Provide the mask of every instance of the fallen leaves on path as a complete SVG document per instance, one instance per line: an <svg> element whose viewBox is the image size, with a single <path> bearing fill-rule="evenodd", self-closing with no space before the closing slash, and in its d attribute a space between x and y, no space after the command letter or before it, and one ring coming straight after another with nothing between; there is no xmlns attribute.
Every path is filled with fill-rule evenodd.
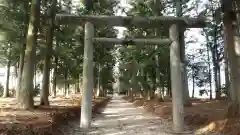
<svg viewBox="0 0 240 135"><path fill-rule="evenodd" d="M208 134L208 135L212 132L219 133L221 133L225 135L240 135L240 117L233 118L228 120L225 116L227 110L228 102L227 100L213 100L211 101L207 100L203 100L195 99L193 100L192 101L192 106L184 108L185 114L185 118L184 116L185 122L186 124L196 130L196 134ZM151 112L162 118L172 121L172 105L171 101L163 102L158 102L154 99L150 100L146 100L142 98L135 98L133 101L132 98L124 97L124 99L134 103L134 105L138 106L142 106L144 107L146 111Z"/></svg>

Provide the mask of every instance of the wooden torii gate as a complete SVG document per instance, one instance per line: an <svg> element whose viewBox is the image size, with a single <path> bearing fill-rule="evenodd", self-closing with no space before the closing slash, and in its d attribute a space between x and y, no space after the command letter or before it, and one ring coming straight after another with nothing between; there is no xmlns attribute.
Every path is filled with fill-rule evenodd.
<svg viewBox="0 0 240 135"><path fill-rule="evenodd" d="M182 69L181 53L181 49L180 32L179 27L188 28L202 28L205 24L203 19L195 18L164 16L143 17L135 16L102 16L84 15L80 16L61 14L57 14L56 19L56 24L74 24L81 25L85 24L84 52L83 73L83 87L81 111L81 119L80 126L83 128L88 128L91 126L92 112L92 103L93 79L93 43L96 42L118 44L130 44L159 45L170 45L170 59L171 83L172 93L173 115L173 130L176 132L182 132L184 128L184 117L183 96L184 84L182 83L183 75ZM115 26L119 26L128 27L132 25L144 28L157 28L161 26L169 28L169 38L165 39L154 38L150 39L134 39L123 39L100 37L94 37L94 26L106 26L110 27Z"/></svg>

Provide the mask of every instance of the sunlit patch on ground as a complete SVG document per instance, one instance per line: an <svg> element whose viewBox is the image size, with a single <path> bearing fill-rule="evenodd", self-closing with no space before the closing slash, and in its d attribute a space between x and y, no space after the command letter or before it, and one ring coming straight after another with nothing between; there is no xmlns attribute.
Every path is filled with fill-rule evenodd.
<svg viewBox="0 0 240 135"><path fill-rule="evenodd" d="M14 134L18 133L20 135L26 135L26 132L30 132L32 134L51 133L54 128L58 125L60 125L65 122L69 120L70 122L72 117L79 119L79 116L81 101L80 95L76 94L76 95L69 96L68 98L62 97L54 98L50 98L50 107L44 106L39 107L39 97L34 98L36 107L36 109L27 111L23 110L17 109L17 102L15 99L11 98L0 98L0 134ZM98 98L93 101L94 104L100 103L105 99ZM55 135L60 135L59 133Z"/></svg>

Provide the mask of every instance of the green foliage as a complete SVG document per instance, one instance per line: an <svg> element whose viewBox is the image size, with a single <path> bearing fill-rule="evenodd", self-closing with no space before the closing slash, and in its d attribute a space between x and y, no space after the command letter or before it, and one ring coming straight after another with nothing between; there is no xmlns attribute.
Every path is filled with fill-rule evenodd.
<svg viewBox="0 0 240 135"><path fill-rule="evenodd" d="M125 85L125 89L132 88L138 90L153 90L157 86L170 87L170 71L169 46L161 46L156 49L155 45L144 46L134 45L117 47L96 43L94 46L94 81L96 85L98 82L98 75L101 75L101 84L104 88L111 89L114 80L113 75L113 67L116 61L120 64L120 79ZM84 29L82 26L68 25L59 25L61 26L56 26L53 41L53 49L51 63L51 70L57 65L57 75L58 83L71 84L75 84L82 75L84 47ZM18 62L21 50L21 46L25 43L25 23L26 15L25 6L31 4L26 0L22 1L16 0L1 0L5 4L0 3L0 14L1 18L0 23L0 63L4 65L8 59L11 59L12 65L16 65ZM222 39L220 33L221 29L220 28L221 23L217 22L213 17L212 10L217 10L217 6L211 7L211 3L208 3L205 10L200 13L208 18L208 27L204 30L202 34L209 38L208 43L203 46L208 48L219 57L216 62L219 64L223 59L223 52ZM173 2L161 1L159 5L155 5L154 0L132 0L130 3L132 7L126 14L132 16L152 16L156 15L155 7L158 7L160 16L166 13L174 13L174 6ZM209 61L201 59L200 62L194 62L194 58L188 57L189 74L193 74L196 79L196 83L198 87L204 87L209 80L207 65ZM157 32L159 38L164 38L168 37L168 31L159 24L160 28L158 30L154 29L139 28L135 27L130 27L126 33L126 37L151 37L156 36ZM99 15L114 15L114 10L118 9L119 0L102 0L100 1L94 1L93 6L92 14ZM62 0L57 7L57 13L72 13L82 15L87 13L85 8L81 7L74 7L72 2L68 0ZM42 36L43 34L43 40L46 40L47 13L50 8L50 1L44 0L41 5L41 19L39 29ZM116 37L117 33L115 29L104 26L100 27L97 27L95 31L95 36L100 37ZM43 46L38 43L37 44L36 70L42 71L44 51ZM197 8L200 1L196 1L184 0L183 5L183 13L188 16L190 12ZM158 64L159 66L160 83L156 84L156 68ZM199 50L198 55L205 56L207 50ZM159 58L158 63L156 63L155 57L157 54ZM55 64L55 58L58 58L58 62ZM119 56L115 53L119 51Z"/></svg>
<svg viewBox="0 0 240 135"><path fill-rule="evenodd" d="M58 26L55 26L55 30L53 42L53 47L51 63L51 70L57 65L57 82L65 84L73 84L77 82L82 75L83 58L84 42L84 30L82 26L68 25L62 25ZM25 35L26 31L25 26L28 24L25 24L26 14L26 4L30 6L28 0L21 1L11 0L3 0L0 4L0 14L1 18L0 23L0 64L5 65L7 60L11 59L13 65L17 65L21 51L21 47L25 42ZM95 65L101 64L102 68L101 74L105 76L102 79L102 85L107 88L110 89L112 81L114 81L112 75L113 71L114 60L112 55L113 47L107 47L101 44L96 44L94 51L94 61ZM37 47L36 54L37 52L36 63L36 70L42 72L43 68L44 57L44 48L46 44L46 34L48 23L48 13L51 7L50 1L45 0L41 2L41 16L39 24L39 31L40 35L38 37L44 43L37 42ZM114 8L118 4L118 0L101 0L101 2L94 2L93 9L94 7L94 14L110 15L114 15ZM72 2L68 0L62 0L57 6L57 13L65 13L69 14L72 13L81 15L86 14L86 10L82 7L74 7ZM103 37L116 37L116 32L113 28L109 28L104 26L96 29L96 36ZM98 71L98 66L95 66L95 71ZM57 58L59 62L55 63L55 58ZM97 83L97 80L94 81Z"/></svg>
<svg viewBox="0 0 240 135"><path fill-rule="evenodd" d="M56 57L59 59L58 66L58 82L64 83L66 84L71 83L71 84L75 83L78 78L82 76L83 61L84 39L84 31L83 27L76 26L72 25L62 25L58 27L55 33L55 45L54 49ZM94 61L95 65L102 64L102 72L104 72L104 76L102 82L104 86L109 87L109 80L112 81L112 69L114 62L112 58L112 54L111 53L113 48L110 48L100 44L94 44ZM115 1L111 1L105 0L100 3L96 2L93 6L94 10L94 14L98 14L111 15L114 13L112 8L118 3ZM104 37L108 36L116 36L115 32L112 28L103 27L99 28L96 28L96 36ZM77 8L75 13L80 15L86 13L84 8ZM98 73L98 66L95 66L94 73L96 76ZM68 13L68 11L65 11L60 8L58 12L64 13ZM64 77L66 69L68 69L67 81L65 77ZM71 10L72 5L68 3L69 10ZM95 85L97 82L97 77L95 77Z"/></svg>
<svg viewBox="0 0 240 135"><path fill-rule="evenodd" d="M0 61L1 64L6 64L6 60L10 58L13 62L13 64L16 64L18 59L20 50L21 44L23 44L25 39L23 37L23 31L25 27L24 28L25 25L23 24L24 20L25 16L24 18L25 13L24 8L25 1L6 0L2 0L5 5L0 7L0 17L1 15L0 30L1 35L0 38L0 45L1 43L0 50L1 50L0 53L1 58ZM8 54L8 50L10 47L11 55L9 58Z"/></svg>

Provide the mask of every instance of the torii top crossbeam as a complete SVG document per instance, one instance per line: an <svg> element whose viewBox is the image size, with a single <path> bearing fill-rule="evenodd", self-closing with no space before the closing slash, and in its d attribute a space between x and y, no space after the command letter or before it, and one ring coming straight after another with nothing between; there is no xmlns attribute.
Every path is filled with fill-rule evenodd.
<svg viewBox="0 0 240 135"><path fill-rule="evenodd" d="M181 24L185 26L187 28L201 28L205 26L205 23L203 18L193 18L183 17L163 16L152 16L148 17L132 16L115 16L95 15L83 15L79 16L66 14L57 14L56 17L56 23L59 24L74 24L81 25L85 23L86 22L91 22L93 25L98 26L110 26L108 27L115 26L121 26L125 27L132 26L138 26L144 28L157 28L163 25L164 26L168 26L172 24Z"/></svg>

